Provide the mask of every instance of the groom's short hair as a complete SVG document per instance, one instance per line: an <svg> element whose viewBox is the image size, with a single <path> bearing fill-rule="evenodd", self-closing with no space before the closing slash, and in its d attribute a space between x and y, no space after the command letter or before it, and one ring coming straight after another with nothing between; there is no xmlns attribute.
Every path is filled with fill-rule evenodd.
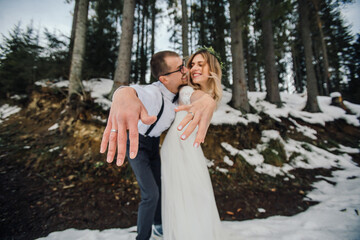
<svg viewBox="0 0 360 240"><path fill-rule="evenodd" d="M158 80L161 75L164 74L169 71L169 66L166 64L165 59L167 57L179 57L179 56L176 52L170 51L162 51L155 53L152 57L150 62L151 72L154 78Z"/></svg>

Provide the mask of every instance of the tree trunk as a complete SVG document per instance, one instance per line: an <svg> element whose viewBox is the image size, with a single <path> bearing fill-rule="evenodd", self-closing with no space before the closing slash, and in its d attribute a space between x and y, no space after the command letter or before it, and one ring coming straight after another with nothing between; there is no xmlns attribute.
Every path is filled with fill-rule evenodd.
<svg viewBox="0 0 360 240"><path fill-rule="evenodd" d="M75 36L76 24L78 11L79 5L79 0L75 0L75 4L73 17L72 26L71 34L69 48L69 66L71 66L71 59L73 51Z"/></svg>
<svg viewBox="0 0 360 240"><path fill-rule="evenodd" d="M156 16L157 12L156 7L156 0L152 0L151 5L151 45L150 49L151 53L151 56L154 55L155 51L155 38Z"/></svg>
<svg viewBox="0 0 360 240"><path fill-rule="evenodd" d="M199 40L199 44L200 46L204 46L205 42L205 30L204 21L201 21L200 24L200 29ZM205 13L204 0L200 0L200 9L202 13Z"/></svg>
<svg viewBox="0 0 360 240"><path fill-rule="evenodd" d="M247 59L247 71L248 81L249 91L254 91L252 92L256 91L255 81L254 76L253 67L251 63L251 57L250 52L248 52Z"/></svg>
<svg viewBox="0 0 360 240"><path fill-rule="evenodd" d="M226 23L227 21L225 7L227 1L223 0L219 0L215 1L208 1L208 7L209 11L208 16L212 16L212 24L210 32L210 42L213 47L218 53L223 63L222 76L222 84L226 87L230 88L231 86L228 73L229 68L229 64L227 63L226 42ZM246 7L241 7L244 9Z"/></svg>
<svg viewBox="0 0 360 240"><path fill-rule="evenodd" d="M233 84L232 103L233 107L240 110L244 112L250 112L250 107L248 101L247 90L247 86L245 76L245 69L243 52L242 33L241 18L239 10L239 2L236 0L230 0L230 13L231 35L231 47L232 57L233 79Z"/></svg>
<svg viewBox="0 0 360 240"><path fill-rule="evenodd" d="M323 57L323 72L324 70L323 77L323 81L325 85L324 87L323 87L325 91L324 93L325 95L329 95L330 87L330 83L329 79L330 79L329 67L329 63L328 59L326 43L325 44L325 39L322 27L322 23L318 11L319 13L319 7L318 9L319 3L319 2L315 0L313 0L313 4L315 8L315 15L319 32L321 44L322 53Z"/></svg>
<svg viewBox="0 0 360 240"><path fill-rule="evenodd" d="M297 53L295 50L293 45L292 44L291 48L293 67L294 76L296 92L301 93L303 92L303 76L301 72L301 68L298 54Z"/></svg>
<svg viewBox="0 0 360 240"><path fill-rule="evenodd" d="M315 77L317 80L318 92L320 96L323 96L325 91L325 85L322 78L323 74L321 60L320 54L321 55L320 51L320 47L318 46L319 42L317 38L314 36L312 44L313 44L313 51L315 62L314 67L315 73Z"/></svg>
<svg viewBox="0 0 360 240"><path fill-rule="evenodd" d="M320 112L320 108L319 108L317 100L318 92L317 83L313 66L312 61L313 56L311 42L311 38L309 26L307 0L299 0L299 13L301 26L301 30L302 40L304 47L306 67L307 85L307 95L308 97L305 109L310 112Z"/></svg>
<svg viewBox="0 0 360 240"><path fill-rule="evenodd" d="M262 92L263 92L263 87L261 73L261 68L260 64L257 64L257 79L259 86L259 91Z"/></svg>
<svg viewBox="0 0 360 240"><path fill-rule="evenodd" d="M85 50L86 30L87 16L88 12L89 0L79 0L79 6L77 15L76 28L75 36L74 45L71 62L69 82L69 101L76 96L79 96L83 88L81 80L82 76L82 72L83 62Z"/></svg>
<svg viewBox="0 0 360 240"><path fill-rule="evenodd" d="M151 45L151 56L153 56L155 52L155 31L156 23L155 25L157 11L156 6L156 0L152 0L151 11ZM152 76L154 75L150 74L150 83L154 82L157 80Z"/></svg>
<svg viewBox="0 0 360 240"><path fill-rule="evenodd" d="M260 0L261 15L261 19L263 47L264 51L265 58L265 72L266 88L267 94L266 99L270 102L277 105L277 106L281 106L281 102L279 90L278 84L279 85L278 75L276 70L274 49L273 36L272 24L271 17L272 10L271 1L267 0Z"/></svg>
<svg viewBox="0 0 360 240"><path fill-rule="evenodd" d="M122 29L119 50L117 66L115 72L114 82L112 90L110 94L111 98L113 93L119 86L124 85L128 85L130 76L131 64L131 54L133 38L134 16L135 4L135 0L128 0L124 2L123 12Z"/></svg>
<svg viewBox="0 0 360 240"><path fill-rule="evenodd" d="M134 68L135 75L133 80L136 84L139 80L139 75L140 69L139 71L140 61L140 41L141 35L140 37L141 21L141 13L140 4L138 4L137 7L137 16L136 27L137 25L136 34L137 38L136 49L136 54L135 61L134 66L135 64L135 70Z"/></svg>
<svg viewBox="0 0 360 240"><path fill-rule="evenodd" d="M256 91L255 81L254 76L254 71L252 61L252 54L250 45L250 41L248 31L246 31L245 41L246 59L246 67L247 71L248 83L249 91Z"/></svg>
<svg viewBox="0 0 360 240"><path fill-rule="evenodd" d="M140 84L144 84L146 83L145 79L146 71L146 64L147 62L145 50L145 45L146 35L147 35L145 23L147 23L147 0L146 0L141 3L143 3L142 16L142 31L141 35L142 35L141 39L140 56Z"/></svg>
<svg viewBox="0 0 360 240"><path fill-rule="evenodd" d="M188 41L188 23L187 6L187 1L185 0L181 0L182 8L182 43L183 57L185 57L189 56L189 53L188 48L189 50Z"/></svg>

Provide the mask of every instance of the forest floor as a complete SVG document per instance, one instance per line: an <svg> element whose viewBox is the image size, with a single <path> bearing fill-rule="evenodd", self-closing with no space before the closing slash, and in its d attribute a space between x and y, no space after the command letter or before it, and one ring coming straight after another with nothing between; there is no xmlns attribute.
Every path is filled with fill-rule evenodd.
<svg viewBox="0 0 360 240"><path fill-rule="evenodd" d="M77 121L64 117L65 99L61 93L42 91L35 91L21 111L0 124L0 239L34 239L46 236L52 232L70 228L83 229L96 229L123 228L136 225L137 208L140 197L138 185L127 162L121 167L106 163L105 156L99 153L100 143L105 124L88 116L95 115L105 118L107 114L96 109L86 108L80 113ZM254 168L239 158L235 160L232 170L227 173L217 171L213 168L209 169L220 216L222 220L235 221L281 215L290 216L303 211L316 203L305 197L315 181L324 180L323 176L330 176L334 169L297 169L290 173L296 177L285 180L283 176L273 177L255 172ZM344 120L337 120L324 126L301 123L317 130L317 143L298 133L287 133L292 123L283 118L281 123L261 115L262 119L259 124L210 126L203 150L207 159L215 159L215 165L222 167L225 151L219 144L224 141L230 142L236 139L238 149L254 147L259 141L262 130L275 129L291 138L320 145L324 142L356 147L360 138L360 128L346 124ZM360 166L360 154L351 154L355 162ZM61 123L55 130L47 130L56 123ZM266 212L259 211L259 208L266 209Z"/></svg>

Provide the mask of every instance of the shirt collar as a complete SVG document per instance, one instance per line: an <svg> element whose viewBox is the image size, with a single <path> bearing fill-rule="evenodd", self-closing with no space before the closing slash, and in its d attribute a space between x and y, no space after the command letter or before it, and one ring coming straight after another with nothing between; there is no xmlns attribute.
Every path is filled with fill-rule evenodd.
<svg viewBox="0 0 360 240"><path fill-rule="evenodd" d="M159 87L160 90L163 95L166 98L170 101L171 101L171 103L174 98L176 94L173 93L164 86L166 85L163 85L160 81L156 81L158 82L152 83L156 86Z"/></svg>

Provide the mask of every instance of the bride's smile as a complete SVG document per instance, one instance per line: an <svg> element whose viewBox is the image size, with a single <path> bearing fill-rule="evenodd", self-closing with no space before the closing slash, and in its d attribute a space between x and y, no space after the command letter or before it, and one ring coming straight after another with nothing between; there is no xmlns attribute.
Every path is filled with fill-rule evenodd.
<svg viewBox="0 0 360 240"><path fill-rule="evenodd" d="M204 58L201 54L197 54L193 59L191 63L191 70L190 68L191 77L194 83L199 84L203 90L208 88L208 79L210 74L209 67L209 66Z"/></svg>

